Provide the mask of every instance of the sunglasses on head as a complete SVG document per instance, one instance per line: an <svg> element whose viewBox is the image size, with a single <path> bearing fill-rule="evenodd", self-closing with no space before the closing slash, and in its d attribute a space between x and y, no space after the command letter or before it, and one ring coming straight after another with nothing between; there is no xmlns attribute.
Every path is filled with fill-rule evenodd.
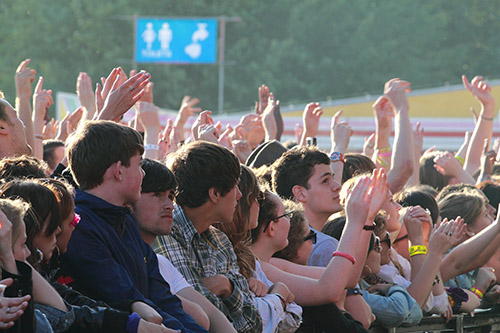
<svg viewBox="0 0 500 333"><path fill-rule="evenodd" d="M317 234L314 230L310 230L309 234L303 238L304 243L305 242L309 240L313 241L312 242L312 244L316 244L317 240Z"/></svg>
<svg viewBox="0 0 500 333"><path fill-rule="evenodd" d="M283 214L273 218L267 222L266 226L264 227L263 231L264 233L267 229L269 225L272 221L276 222L280 219L282 218L286 218L289 220L292 218L294 211L288 211Z"/></svg>

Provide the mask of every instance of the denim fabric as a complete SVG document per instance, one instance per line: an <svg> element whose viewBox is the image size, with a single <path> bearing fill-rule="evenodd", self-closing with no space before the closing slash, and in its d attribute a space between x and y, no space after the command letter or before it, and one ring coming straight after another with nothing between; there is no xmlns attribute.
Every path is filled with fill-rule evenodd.
<svg viewBox="0 0 500 333"><path fill-rule="evenodd" d="M36 322L36 333L54 333L54 332L46 316L40 311L35 309L34 314L35 314Z"/></svg>
<svg viewBox="0 0 500 333"><path fill-rule="evenodd" d="M363 298L369 305L376 318L375 322L387 328L393 327L397 327L402 325L407 326L418 325L422 318L422 312L418 303L411 297L407 291L399 286L394 285L390 287L386 295L384 296L376 294L372 294L365 290L361 290Z"/></svg>
<svg viewBox="0 0 500 333"><path fill-rule="evenodd" d="M51 306L39 303L35 303L35 309L41 312L45 315L49 322L52 328L54 333L63 332L67 331L75 321L75 315L73 309L70 304L65 303L70 310L71 311L65 312ZM38 327L38 321L37 323L37 329Z"/></svg>

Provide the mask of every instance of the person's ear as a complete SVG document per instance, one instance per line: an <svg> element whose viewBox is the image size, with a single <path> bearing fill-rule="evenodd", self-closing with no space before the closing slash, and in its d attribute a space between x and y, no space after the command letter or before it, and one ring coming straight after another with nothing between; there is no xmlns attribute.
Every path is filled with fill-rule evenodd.
<svg viewBox="0 0 500 333"><path fill-rule="evenodd" d="M217 203L220 197L220 192L214 187L213 187L208 190L209 200L213 203Z"/></svg>
<svg viewBox="0 0 500 333"><path fill-rule="evenodd" d="M122 169L121 170L122 166L123 166L121 161L117 161L119 162L116 162L109 167L110 170L112 175L115 179L120 181L123 180Z"/></svg>
<svg viewBox="0 0 500 333"><path fill-rule="evenodd" d="M5 135L9 134L9 128L6 122L1 120L0 121L0 135Z"/></svg>
<svg viewBox="0 0 500 333"><path fill-rule="evenodd" d="M296 185L292 187L292 192L296 200L300 202L305 202L306 200L306 189L303 187L299 185Z"/></svg>

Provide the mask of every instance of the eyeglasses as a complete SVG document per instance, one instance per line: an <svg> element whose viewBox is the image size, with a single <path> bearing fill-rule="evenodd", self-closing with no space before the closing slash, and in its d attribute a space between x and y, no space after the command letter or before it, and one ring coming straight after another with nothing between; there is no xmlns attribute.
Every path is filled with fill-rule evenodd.
<svg viewBox="0 0 500 333"><path fill-rule="evenodd" d="M381 240L381 243L387 243L388 248L391 248L392 243L391 241L389 232L386 232L386 238L383 240Z"/></svg>
<svg viewBox="0 0 500 333"><path fill-rule="evenodd" d="M317 234L314 230L310 230L309 234L303 238L304 243L305 242L309 240L313 241L312 242L312 244L316 244L317 240Z"/></svg>
<svg viewBox="0 0 500 333"><path fill-rule="evenodd" d="M76 227L76 226L80 221L81 218L80 218L79 214L74 213L74 218L73 218L70 224L72 227Z"/></svg>
<svg viewBox="0 0 500 333"><path fill-rule="evenodd" d="M293 216L294 211L288 211L281 215L273 218L267 222L266 226L264 227L263 231L264 233L267 229L271 221L277 222L279 219L283 218L287 218L289 221Z"/></svg>
<svg viewBox="0 0 500 333"><path fill-rule="evenodd" d="M381 244L380 238L379 237L375 237L375 243L372 249L373 250L379 253L380 253L382 249L380 244Z"/></svg>

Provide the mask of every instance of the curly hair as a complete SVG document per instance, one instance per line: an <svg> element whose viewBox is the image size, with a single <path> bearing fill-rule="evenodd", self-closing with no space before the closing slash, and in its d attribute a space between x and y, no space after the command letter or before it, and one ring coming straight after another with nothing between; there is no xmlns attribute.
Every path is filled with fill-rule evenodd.
<svg viewBox="0 0 500 333"><path fill-rule="evenodd" d="M308 233L309 227L308 223L305 217L302 205L294 202L290 200L284 200L284 205L287 211L294 211L294 212L290 219L290 228L288 234L288 245L283 249L275 253L272 257L276 257L291 261L295 261L297 257L299 248L304 244L304 235Z"/></svg>
<svg viewBox="0 0 500 333"><path fill-rule="evenodd" d="M286 152L277 160L272 164L272 185L273 191L277 193L280 197L292 200L294 199L292 188L296 185L309 189L308 181L313 174L315 165L322 164L330 165L330 159L327 154L319 150L318 148L309 146L305 146L301 147L296 147Z"/></svg>

